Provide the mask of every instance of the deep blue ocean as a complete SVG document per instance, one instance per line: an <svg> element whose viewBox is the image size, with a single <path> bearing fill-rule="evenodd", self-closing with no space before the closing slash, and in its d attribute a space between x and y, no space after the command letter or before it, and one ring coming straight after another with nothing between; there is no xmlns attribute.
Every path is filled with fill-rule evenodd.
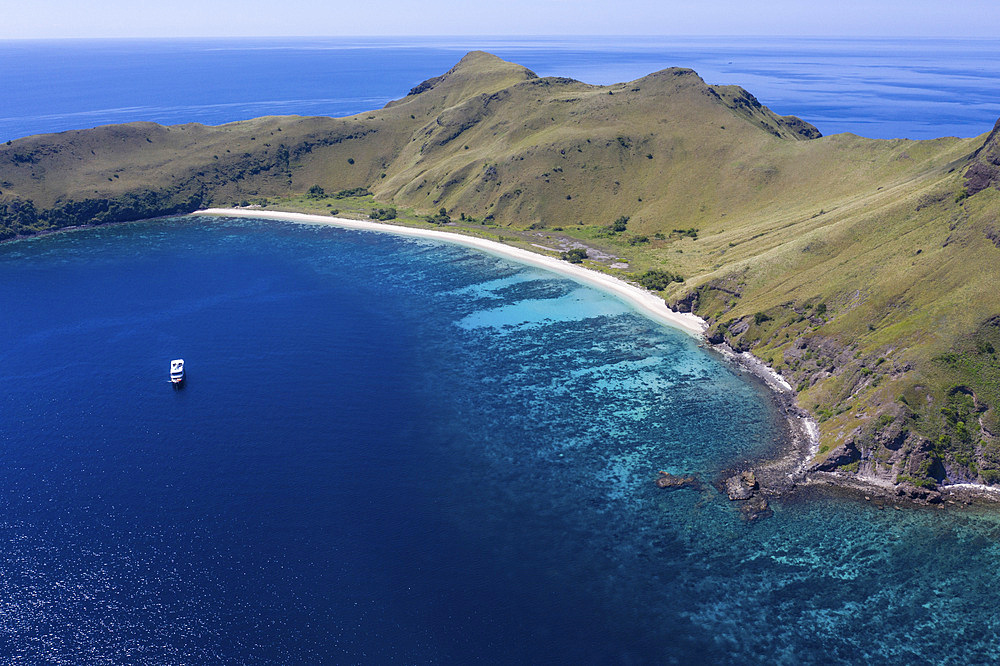
<svg viewBox="0 0 1000 666"><path fill-rule="evenodd" d="M182 218L74 231L0 246L0 663L92 664L557 663L977 664L994 662L1000 646L1000 513L991 510L898 508L808 489L773 504L775 516L752 525L710 484L725 470L776 451L784 432L769 392L679 332L649 321L609 295L534 268L457 246L372 233L277 222ZM379 40L0 42L0 138L134 120L217 123L275 113L344 115L376 107L450 67L470 48L484 48L547 75L569 75L595 84L626 80L672 65L693 66L708 82L741 84L778 112L800 115L824 131L918 138L985 133L1000 115L997 41L785 40ZM654 484L658 470L701 475L703 489L660 490ZM170 358L186 358L189 382L178 392L167 381Z"/></svg>
<svg viewBox="0 0 1000 666"><path fill-rule="evenodd" d="M797 115L827 134L851 132L867 137L924 139L945 136L973 137L990 130L1000 115L1000 40L781 38L770 37L506 38L369 38L284 39L0 41L0 141L33 134L139 120L171 124L190 122L217 124L261 116L286 114L343 116L370 110L405 95L411 87L452 67L468 50L483 49L530 68L541 76L569 76L594 85L628 81L671 66L693 67L709 84L740 84L779 114Z"/></svg>
<svg viewBox="0 0 1000 666"><path fill-rule="evenodd" d="M677 331L649 321L609 295L543 271L458 246L380 234L278 222L185 218L77 231L0 245L0 418L0 662L61 664L450 663L989 663L1000 646L996 591L1000 585L1000 514L991 511L896 509L812 490L774 504L775 516L752 525L710 484L725 469L780 447L782 423L766 391ZM702 475L703 489L661 490L653 484L659 470ZM168 361L176 356L187 359L188 383L178 392L167 382Z"/></svg>

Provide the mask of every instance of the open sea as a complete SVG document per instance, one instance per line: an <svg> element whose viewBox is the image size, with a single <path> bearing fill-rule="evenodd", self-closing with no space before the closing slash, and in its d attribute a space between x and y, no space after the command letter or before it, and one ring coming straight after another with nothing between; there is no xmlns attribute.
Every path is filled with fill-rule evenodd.
<svg viewBox="0 0 1000 666"><path fill-rule="evenodd" d="M66 232L0 246L0 664L752 663L993 664L1000 649L1000 511L901 508L805 489L773 504L774 517L751 525L711 484L725 470L776 451L784 430L768 391L681 333L644 318L610 295L553 274L457 245L320 226L253 220L180 218ZM128 120L222 122L269 113L351 113L379 105L455 63L464 44L249 41L0 43L0 134L14 136ZM997 42L693 41L611 47L579 42L482 40L476 44L544 74L566 74L597 83L629 79L669 65L691 65L711 82L741 83L778 111L803 116L825 131L912 137L985 133L997 119ZM701 475L702 489L658 490L657 470ZM189 380L180 391L166 381L170 358L186 358ZM825 81L851 93L812 95Z"/></svg>
<svg viewBox="0 0 1000 666"><path fill-rule="evenodd" d="M468 50L486 50L545 76L568 76L594 85L630 81L671 66L693 67L709 84L738 84L779 114L796 115L818 127L823 134L850 132L872 138L930 139L945 136L971 137L989 131L1000 116L1000 39L864 39L747 37L433 38L360 38L0 41L0 141L34 134L140 120L169 124L196 122L212 125L267 115L350 115L381 107L422 81L448 71Z"/></svg>

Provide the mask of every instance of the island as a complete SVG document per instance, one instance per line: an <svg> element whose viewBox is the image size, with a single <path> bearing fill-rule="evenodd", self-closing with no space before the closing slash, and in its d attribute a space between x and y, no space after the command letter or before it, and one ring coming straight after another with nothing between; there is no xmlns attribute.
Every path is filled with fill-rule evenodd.
<svg viewBox="0 0 1000 666"><path fill-rule="evenodd" d="M775 114L742 87L709 85L690 69L670 68L627 83L601 86L537 74L484 52L471 52L445 74L425 81L383 108L345 118L269 117L217 126L134 123L28 137L0 144L0 239L14 239L76 226L140 220L219 207L335 215L438 228L507 242L595 269L654 291L672 309L704 319L707 342L763 363L819 427L802 469L836 481L857 482L924 501L936 501L945 487L1000 487L1000 162L1000 124L977 138L874 140L848 134L825 136L803 119Z"/></svg>

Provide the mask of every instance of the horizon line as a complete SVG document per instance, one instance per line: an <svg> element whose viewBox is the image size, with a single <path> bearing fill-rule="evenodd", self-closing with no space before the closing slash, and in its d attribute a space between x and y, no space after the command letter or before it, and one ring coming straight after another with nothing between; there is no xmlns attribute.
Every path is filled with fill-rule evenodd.
<svg viewBox="0 0 1000 666"><path fill-rule="evenodd" d="M379 34L343 34L345 35L299 34L277 35L247 34L243 35L222 35L84 36L16 37L0 36L0 42L57 41L129 41L154 40L167 41L225 39L257 39L268 40L291 39L330 39L363 40L372 38L391 39L443 39L447 40L476 39L514 40L519 39L580 39L589 38L612 39L676 39L680 38L773 39L827 39L850 40L885 40L898 41L915 40L938 41L1000 41L1000 37L956 35L875 35L821 34L725 34L721 33L645 34L604 34L600 33L548 34Z"/></svg>

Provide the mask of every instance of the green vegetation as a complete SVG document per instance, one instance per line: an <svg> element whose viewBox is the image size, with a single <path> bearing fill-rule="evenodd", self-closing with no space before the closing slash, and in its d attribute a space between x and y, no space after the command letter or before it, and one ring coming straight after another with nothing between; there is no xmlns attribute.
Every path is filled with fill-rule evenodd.
<svg viewBox="0 0 1000 666"><path fill-rule="evenodd" d="M583 260L588 258L588 255L585 249L579 248L574 248L560 254L561 258L571 263L575 263L577 264L582 263Z"/></svg>
<svg viewBox="0 0 1000 666"><path fill-rule="evenodd" d="M902 475L897 475L895 482L898 483L909 483L918 487L932 490L936 488L936 483L932 480L926 477L916 477L900 474Z"/></svg>
<svg viewBox="0 0 1000 666"><path fill-rule="evenodd" d="M397 217L397 210L392 207L387 208L382 208L372 209L369 215L371 219L386 221L393 220Z"/></svg>
<svg viewBox="0 0 1000 666"><path fill-rule="evenodd" d="M353 198L371 196L372 193L365 187L354 187L356 188L343 189L334 194L334 198L339 199Z"/></svg>
<svg viewBox="0 0 1000 666"><path fill-rule="evenodd" d="M659 269L650 269L639 275L635 279L644 288L654 291L662 291L666 289L674 282L684 282L684 279L680 276L665 270Z"/></svg>
<svg viewBox="0 0 1000 666"><path fill-rule="evenodd" d="M428 215L425 219L429 222L441 225L451 223L451 219L446 209L441 207L436 215Z"/></svg>
<svg viewBox="0 0 1000 666"><path fill-rule="evenodd" d="M821 459L849 442L867 452L887 479L937 480L946 468L985 482L1000 482L1000 306L995 293L1000 267L1000 130L971 139L875 140L849 135L823 137L807 122L774 114L737 86L710 86L689 69L665 69L631 84L628 95L566 79L539 78L527 69L479 52L469 54L448 73L415 86L409 95L374 113L342 118L264 118L216 127L135 123L19 139L0 146L0 240L80 224L135 220L236 203L426 226L439 225L529 247L558 226L563 240L591 247L564 257L599 267L623 260L635 281L708 320L713 338L772 361L821 420Z"/></svg>

